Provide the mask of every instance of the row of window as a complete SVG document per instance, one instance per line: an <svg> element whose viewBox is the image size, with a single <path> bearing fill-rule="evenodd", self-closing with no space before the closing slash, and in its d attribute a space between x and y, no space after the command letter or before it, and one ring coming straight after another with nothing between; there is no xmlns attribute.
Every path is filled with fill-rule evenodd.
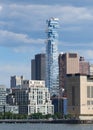
<svg viewBox="0 0 93 130"><path fill-rule="evenodd" d="M88 100L87 103L87 105L93 105L93 100Z"/></svg>

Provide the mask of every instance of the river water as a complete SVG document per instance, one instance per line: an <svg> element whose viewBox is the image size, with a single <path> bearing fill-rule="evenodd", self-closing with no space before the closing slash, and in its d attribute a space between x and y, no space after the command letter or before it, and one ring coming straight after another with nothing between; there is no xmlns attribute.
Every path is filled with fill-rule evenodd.
<svg viewBox="0 0 93 130"><path fill-rule="evenodd" d="M0 126L0 130L93 130L93 125L91 124L45 124L41 123L37 124L38 123L33 124L29 123L31 124L27 123L21 124L13 124L1 123Z"/></svg>

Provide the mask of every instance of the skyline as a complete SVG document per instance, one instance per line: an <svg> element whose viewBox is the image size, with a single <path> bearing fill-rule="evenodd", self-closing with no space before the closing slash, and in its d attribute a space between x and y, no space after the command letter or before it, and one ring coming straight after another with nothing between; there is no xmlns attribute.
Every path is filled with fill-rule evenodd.
<svg viewBox="0 0 93 130"><path fill-rule="evenodd" d="M20 2L17 0L5 0L0 0L0 60L1 58L0 67L0 84L4 84L6 87L10 87L10 76L16 75L20 76L23 75L25 79L30 79L31 71L31 59L33 59L35 54L42 53L46 52L45 51L45 42L47 37L45 32L46 30L46 20L50 18L51 17L55 17L59 18L59 24L60 26L58 32L59 32L59 36L58 51L61 52L75 52L79 54L79 56L84 56L86 60L93 64L93 35L92 37L93 31L93 1L91 0L78 0L78 2L73 0L52 0L48 2L43 0L39 1L33 0L32 1L28 0L20 0Z"/></svg>

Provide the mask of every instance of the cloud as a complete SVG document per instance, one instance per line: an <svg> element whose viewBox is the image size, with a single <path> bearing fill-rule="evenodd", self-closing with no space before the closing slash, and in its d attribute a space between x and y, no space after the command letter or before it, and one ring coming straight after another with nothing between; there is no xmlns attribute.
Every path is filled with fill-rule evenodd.
<svg viewBox="0 0 93 130"><path fill-rule="evenodd" d="M64 42L59 42L59 45L70 47L78 47L76 46L80 47L89 47L89 48L93 47L93 42L87 43L88 42L84 43L78 43L74 42L76 43L66 42L62 41ZM81 48L83 49L85 48Z"/></svg>
<svg viewBox="0 0 93 130"><path fill-rule="evenodd" d="M8 5L3 5L3 9L2 14L0 14L2 21L2 18L6 20L5 21L12 23L12 26L11 23L8 27L8 29L16 28L17 30L21 30L21 31L26 29L26 27L29 31L34 30L40 30L45 29L46 19L47 19L52 16L57 17L60 19L60 24L78 24L82 22L82 20L84 24L86 21L90 21L93 20L93 10L92 8L84 7L69 6L55 5L36 5L28 4L24 5L16 4L12 4Z"/></svg>
<svg viewBox="0 0 93 130"><path fill-rule="evenodd" d="M40 19L40 17L47 18L44 16L58 16L59 18L59 19L63 20L63 21L68 23L69 22L74 22L75 20L75 23L78 19L78 21L81 20L93 20L93 10L92 8L82 7L68 6L52 5L54 6L50 5L25 5L27 6L23 5L11 5L10 8L14 10L16 10L17 14L19 10L19 13L20 11L19 16L21 13L22 17L23 15L22 16L23 12L25 17L27 12L29 16L29 12L30 10L30 15L35 18L37 17L37 19ZM33 14L33 15L31 14L32 12ZM54 10L57 9L59 10ZM50 11L51 9L51 13ZM38 20L37 22L39 22Z"/></svg>
<svg viewBox="0 0 93 130"><path fill-rule="evenodd" d="M68 32L68 36L71 34L71 31L75 32L78 31L78 37L73 38L72 40L74 40L76 38L81 38L79 37L85 33L89 33L88 32L80 33L81 32L82 28L86 28L87 24L89 27L87 28L90 28L93 23L93 10L92 8L84 7L69 6L55 5L45 5L25 4L27 5L21 4L4 4L0 7L2 7L2 13L0 13L1 20L0 23L0 46L8 47L12 47L15 52L24 52L27 50L29 50L29 46L33 48L34 51L35 45L40 45L45 42L44 37L46 26L46 19L52 16L57 17L59 18L60 26L60 33L64 33L62 31L70 32L70 34ZM69 44L68 44L66 43L65 45L62 43L63 46L69 46L67 47L74 46L84 46L84 43L85 42L79 43L79 44L75 42L75 45ZM90 46L92 47L92 40ZM67 43L72 42L67 39L68 41L69 42ZM85 44L86 47L88 45L86 44ZM91 25L90 23L91 21Z"/></svg>
<svg viewBox="0 0 93 130"><path fill-rule="evenodd" d="M89 20L93 20L93 11L90 7L90 9L86 7L81 7L69 6L65 6L60 10L62 11L62 15L65 22L76 22L77 21L78 22L83 20L87 20L85 21Z"/></svg>
<svg viewBox="0 0 93 130"><path fill-rule="evenodd" d="M38 44L38 40L40 42L43 42L39 40L42 39L43 39L45 34L46 24L46 19L50 18L51 16L58 17L59 19L60 28L60 32L65 31L80 31L88 25L88 29L89 28L92 26L93 22L93 10L92 8L84 7L69 6L55 5L44 5L26 4L27 5L21 4L3 4L2 7L2 13L0 13L1 20L0 21L0 30L3 31L5 32L3 33L8 33L9 38L11 34L14 39L14 42L10 45L13 46L20 45L19 42L23 42L23 46L25 41L27 43L33 42L34 44L35 40ZM5 45L7 44L5 42L9 41L10 43L11 39L9 39L1 37L2 35L0 37L3 42L4 46ZM17 42L16 43L16 44L13 43ZM11 32L9 33L7 32ZM5 40L6 39L8 40Z"/></svg>
<svg viewBox="0 0 93 130"><path fill-rule="evenodd" d="M0 11L4 10L3 9L3 6L0 6Z"/></svg>
<svg viewBox="0 0 93 130"><path fill-rule="evenodd" d="M13 47L17 46L15 47L24 46L30 46L32 44L40 44L44 43L44 40L42 39L32 39L26 34L22 34L18 33L10 32L6 30L0 30L0 45L2 46Z"/></svg>
<svg viewBox="0 0 93 130"><path fill-rule="evenodd" d="M50 5L57 5L55 4L64 5L73 5L82 6L87 5L88 6L93 4L93 0L77 0L79 1L71 0L49 0L51 1L40 0L36 1L38 0L0 0L0 2L5 3L9 3L7 4L11 3L24 4L25 4L25 5L29 3L30 4L37 4L35 5L39 4Z"/></svg>
<svg viewBox="0 0 93 130"><path fill-rule="evenodd" d="M80 31L81 29L81 27L79 26L64 26L63 28L62 26L62 31L71 31L69 32L74 31Z"/></svg>

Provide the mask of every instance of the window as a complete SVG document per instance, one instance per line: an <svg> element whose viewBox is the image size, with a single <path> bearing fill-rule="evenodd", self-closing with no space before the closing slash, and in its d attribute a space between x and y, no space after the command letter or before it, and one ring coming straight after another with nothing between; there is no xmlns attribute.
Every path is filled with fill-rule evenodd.
<svg viewBox="0 0 93 130"><path fill-rule="evenodd" d="M91 98L93 98L93 86L91 86Z"/></svg>
<svg viewBox="0 0 93 130"><path fill-rule="evenodd" d="M87 86L87 98L88 98L92 97L90 95L90 86Z"/></svg>
<svg viewBox="0 0 93 130"><path fill-rule="evenodd" d="M69 54L69 58L76 58L77 56L77 54L71 53Z"/></svg>
<svg viewBox="0 0 93 130"><path fill-rule="evenodd" d="M72 86L72 105L75 105L75 88L76 87Z"/></svg>
<svg viewBox="0 0 93 130"><path fill-rule="evenodd" d="M93 105L93 101L91 101L91 105Z"/></svg>
<svg viewBox="0 0 93 130"><path fill-rule="evenodd" d="M93 98L93 86L87 86L87 98Z"/></svg>
<svg viewBox="0 0 93 130"><path fill-rule="evenodd" d="M88 99L87 104L88 105L92 104L91 103Z"/></svg>

